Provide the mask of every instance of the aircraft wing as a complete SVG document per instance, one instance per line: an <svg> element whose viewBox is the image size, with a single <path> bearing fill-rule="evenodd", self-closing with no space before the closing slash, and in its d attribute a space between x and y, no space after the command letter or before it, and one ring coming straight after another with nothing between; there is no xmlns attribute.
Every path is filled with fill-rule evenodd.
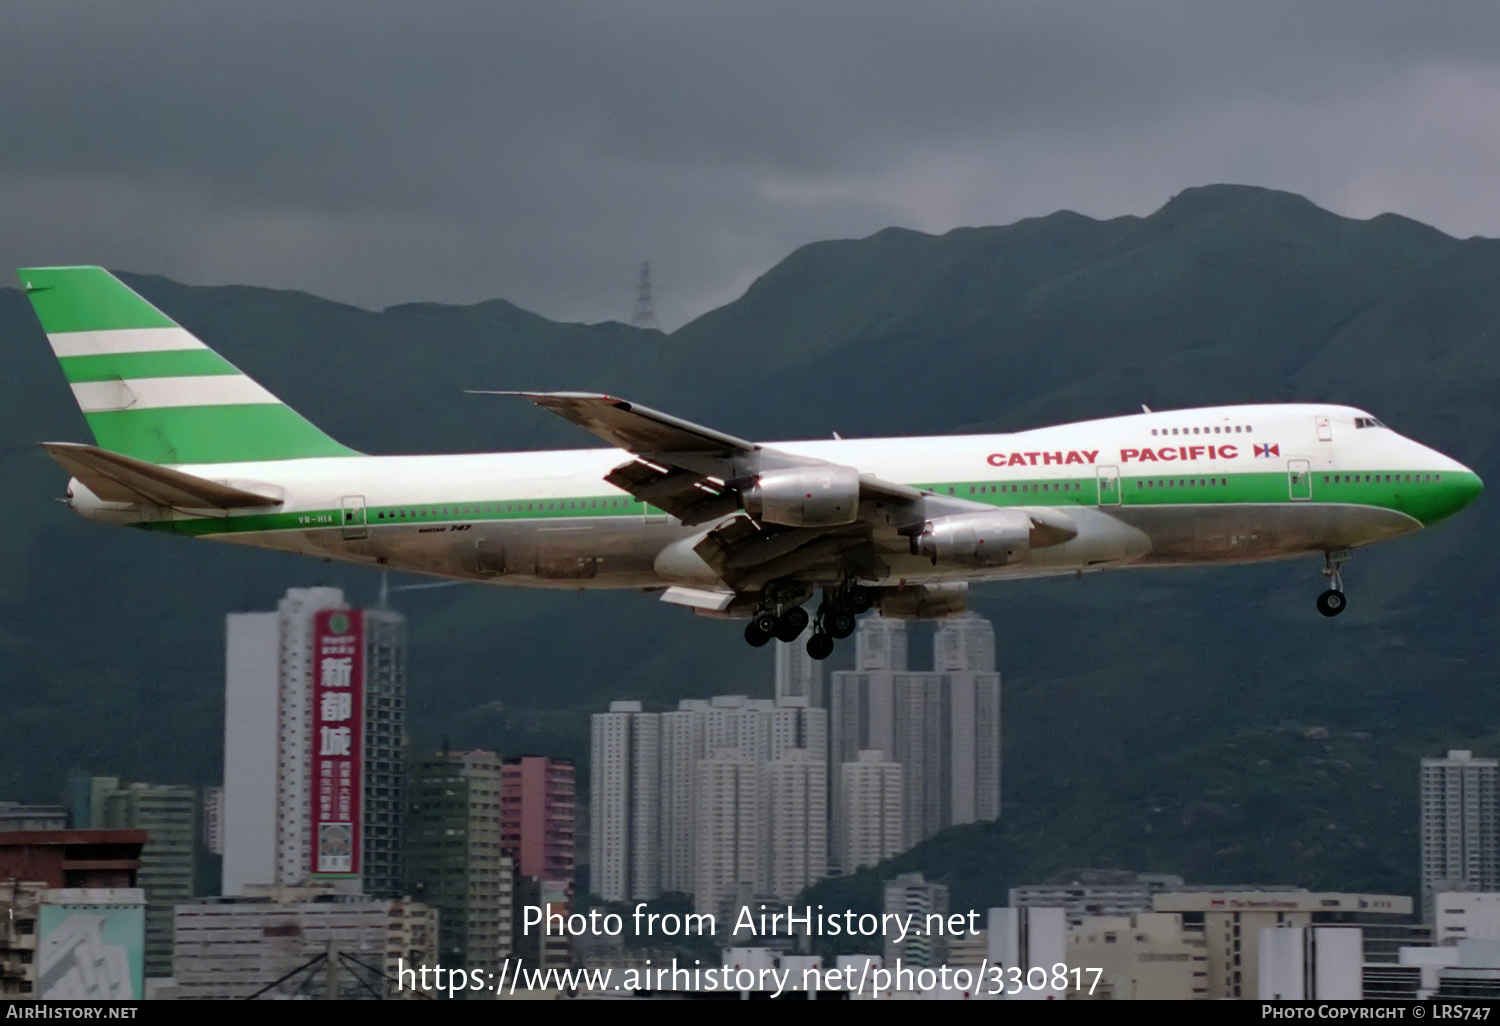
<svg viewBox="0 0 1500 1026"><path fill-rule="evenodd" d="M780 467L820 465L821 461L775 450L620 398L598 393L498 391L473 390L473 394L519 396L551 411L638 458L614 469L604 480L692 526L718 519L740 509L737 489L751 483L759 471ZM894 506L919 506L923 494L914 488L862 474L861 497Z"/></svg>
<svg viewBox="0 0 1500 1026"><path fill-rule="evenodd" d="M500 391L473 390L472 394L508 395L525 398L588 430L613 445L639 455L700 453L725 456L735 453L752 453L758 448L755 444L616 397L596 393Z"/></svg>
<svg viewBox="0 0 1500 1026"><path fill-rule="evenodd" d="M595 393L547 392L479 392L523 397L573 422L636 457L613 469L604 480L691 526L721 520L743 509L743 494L763 471L792 467L814 467L828 463L753 443L616 397ZM842 566L873 575L880 569L871 536L879 525L889 525L899 531L921 528L927 496L912 487L860 474L859 515L853 523L829 527L784 527L741 514L705 534L694 550L735 590L754 590L772 579L802 574L818 564L832 567L835 578Z"/></svg>

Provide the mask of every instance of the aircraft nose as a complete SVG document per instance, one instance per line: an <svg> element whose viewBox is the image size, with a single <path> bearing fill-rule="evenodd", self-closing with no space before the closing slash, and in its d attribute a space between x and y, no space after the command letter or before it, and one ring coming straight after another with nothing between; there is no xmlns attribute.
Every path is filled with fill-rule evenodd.
<svg viewBox="0 0 1500 1026"><path fill-rule="evenodd" d="M1451 460L1451 469L1446 469L1442 472L1427 523L1431 523L1452 516L1476 501L1484 489L1480 476L1468 467Z"/></svg>

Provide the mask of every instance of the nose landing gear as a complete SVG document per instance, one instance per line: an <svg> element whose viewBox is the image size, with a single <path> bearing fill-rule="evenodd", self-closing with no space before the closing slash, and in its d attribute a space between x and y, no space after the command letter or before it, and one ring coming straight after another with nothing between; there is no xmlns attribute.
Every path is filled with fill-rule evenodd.
<svg viewBox="0 0 1500 1026"><path fill-rule="evenodd" d="M1341 574L1341 566L1352 557L1352 552L1346 549L1325 553L1325 566L1322 572L1329 582L1329 588L1318 596L1316 605L1319 612L1326 617L1334 617L1343 612L1347 605Z"/></svg>

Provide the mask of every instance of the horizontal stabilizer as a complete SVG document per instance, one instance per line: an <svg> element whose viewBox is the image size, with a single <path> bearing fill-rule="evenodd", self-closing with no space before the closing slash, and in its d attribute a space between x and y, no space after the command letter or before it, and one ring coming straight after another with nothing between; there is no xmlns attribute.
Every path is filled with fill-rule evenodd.
<svg viewBox="0 0 1500 1026"><path fill-rule="evenodd" d="M279 506L283 499L208 480L90 445L52 442L42 444L49 455L103 501L132 503L147 502L177 508L222 510Z"/></svg>

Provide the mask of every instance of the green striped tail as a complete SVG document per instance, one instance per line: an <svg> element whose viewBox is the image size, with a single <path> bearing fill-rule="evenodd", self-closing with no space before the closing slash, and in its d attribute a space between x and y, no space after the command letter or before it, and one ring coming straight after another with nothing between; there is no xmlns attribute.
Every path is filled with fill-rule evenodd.
<svg viewBox="0 0 1500 1026"><path fill-rule="evenodd" d="M203 464L356 455L286 405L101 267L23 268L17 273L99 447L158 464Z"/></svg>

